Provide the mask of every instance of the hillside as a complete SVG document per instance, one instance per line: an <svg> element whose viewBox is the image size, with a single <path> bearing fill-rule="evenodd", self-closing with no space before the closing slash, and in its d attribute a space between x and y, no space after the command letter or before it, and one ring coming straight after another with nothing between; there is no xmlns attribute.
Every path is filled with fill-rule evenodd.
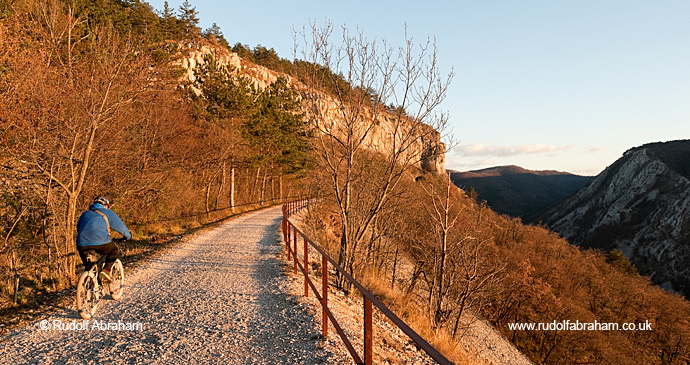
<svg viewBox="0 0 690 365"><path fill-rule="evenodd" d="M18 0L0 3L0 179L0 233L4 239L0 252L0 310L35 305L44 295L72 287L82 267L74 242L78 216L98 194L107 196L139 245L146 246L242 211L286 199L302 190L303 172L311 168L313 159L297 93L277 77L258 89L222 70L197 67L197 83L185 82L183 64L188 54L202 47L223 49L220 35L200 31L194 8L188 3L161 16L147 3L136 1L69 2L65 1L38 2ZM206 99L193 91L209 91Z"/></svg>
<svg viewBox="0 0 690 365"><path fill-rule="evenodd" d="M429 83L425 75L441 75L433 68L435 51L407 60L418 66L395 78L415 91L410 101L420 113L411 116L405 107L380 98L396 86L362 83L377 79L366 73L352 80L326 62L330 54L293 63L260 46L251 51L238 43L231 49L218 29L201 31L196 11L187 0L180 8L156 12L146 2L109 0L85 2L14 0L0 7L0 148L0 235L5 239L0 254L0 309L10 318L22 308L30 312L47 297L72 287L81 267L74 245L75 220L95 195L106 194L135 237L137 246L147 247L240 212L300 196L314 197L308 234L348 272L365 283L412 324L425 329L425 337L464 363L469 362L458 348L475 319L483 317L536 363L687 363L690 359L690 304L609 263L601 252L576 248L548 230L499 215L454 187L442 172L445 147L439 137L448 117L434 110L445 97L447 82ZM621 323L653 321L652 333L628 331L522 331L510 327L516 323L550 323L563 320ZM210 280L215 274L235 275L216 263L193 274ZM214 337L218 328L195 326L195 338ZM330 285L343 293L349 290L341 275L334 275ZM203 304L183 289L175 301ZM271 260L271 250L253 249L248 254ZM371 43L342 42L356 47L347 51L371 50ZM687 171L682 159L673 159L674 170ZM251 223L251 233L276 231ZM170 324L168 311L158 312L162 325ZM413 81L420 80L430 91L420 93ZM322 42L330 29L322 30L312 39ZM505 175L531 175L509 167ZM193 322L195 314L172 312ZM317 49L328 51L333 44L318 44ZM124 246L125 258L134 256L133 250ZM151 342L135 336L135 346ZM156 303L156 294L139 302ZM262 299L262 294L252 294L243 299ZM306 268L319 273L319 262ZM395 347L410 345L384 339ZM31 330L29 336L41 337L44 333ZM161 335L153 327L145 335ZM272 328L277 325L269 320L260 322ZM467 352L482 352L471 344ZM181 260L191 265L200 260ZM212 358L221 361L221 351Z"/></svg>
<svg viewBox="0 0 690 365"><path fill-rule="evenodd" d="M485 200L492 209L499 213L521 218L528 223L534 221L540 211L547 208L572 195L592 180L592 177L580 176L564 172L527 170L517 166L501 166L466 172L451 172L451 178L455 185L469 192L472 187L480 200Z"/></svg>
<svg viewBox="0 0 690 365"><path fill-rule="evenodd" d="M252 53L236 46L231 50L220 46L207 43L189 44L181 53L182 57L174 62L185 71L181 81L192 86L197 93L208 94L209 90L196 89L196 86L203 87L204 81L200 79L198 69L212 68L210 63L237 73L236 77L242 78L259 90L265 90L280 79L286 80L286 84L300 94L301 112L309 118L318 116L319 119L330 121L334 127L343 124L347 118L342 111L343 101L328 93L328 85L321 85L322 88L315 90L304 83L310 77L294 70L294 66L291 74L281 71L288 66L277 67L274 62L264 62L278 71L253 62ZM408 140L401 145L412 160L414 166L424 171L435 173L444 173L445 146L435 126L415 122L404 114L401 122L398 115L385 108L373 107L365 102L364 113L358 118L376 120L372 127L364 133L362 146L367 150L386 155L391 152L391 131L400 128L399 135L408 136ZM339 127L334 129L335 135L339 136L343 132ZM321 132L328 129L318 127ZM317 101L313 104L314 94ZM398 135L398 143L402 142ZM241 53L234 53L235 49ZM222 99L216 102L222 103ZM276 61L278 56L274 55Z"/></svg>
<svg viewBox="0 0 690 365"><path fill-rule="evenodd" d="M450 339L464 341L467 332L463 320L470 313L478 313L501 332L535 363L552 364L602 363L609 364L683 364L690 359L690 342L686 335L689 330L690 303L649 283L648 278L629 272L624 258L613 259L600 251L581 249L541 226L523 224L520 220L497 214L458 189L447 188L441 177L426 176L416 179L406 179L400 188L409 197L378 218L386 224L377 227L378 238L374 245L368 243L357 248L361 262L356 277L369 275L368 281L373 282L378 290L396 312L428 316L425 324L436 320L440 329L446 330ZM333 250L338 244L339 223L332 198L325 198L311 211L309 235ZM653 331L520 330L510 327L516 323L560 323L567 321L585 323L653 323ZM440 215L440 219L434 220L434 214ZM438 286L447 289L440 293ZM445 260L446 266L438 265Z"/></svg>
<svg viewBox="0 0 690 365"><path fill-rule="evenodd" d="M653 143L630 149L618 160L602 172L592 183L572 197L552 208L542 216L545 223L573 243L583 246L610 250L616 248L622 250L643 275L649 275L655 284L683 293L687 297L690 293L690 245L690 158L690 139L663 143Z"/></svg>

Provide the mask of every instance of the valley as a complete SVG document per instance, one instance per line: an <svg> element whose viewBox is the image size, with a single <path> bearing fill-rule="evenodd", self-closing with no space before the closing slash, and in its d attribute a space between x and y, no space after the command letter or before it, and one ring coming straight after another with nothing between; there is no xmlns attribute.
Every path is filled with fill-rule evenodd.
<svg viewBox="0 0 690 365"><path fill-rule="evenodd" d="M640 274L649 276L654 284L686 296L690 293L690 186L690 140L679 140L667 142L652 143L630 149L618 160L596 177L588 177L553 171L533 171L514 166L504 166L468 172L451 172L451 180L469 194L474 191L478 201L484 200L496 212L520 218L527 223L543 223L575 245L585 248L594 248L608 252L615 249L620 250L635 266Z"/></svg>

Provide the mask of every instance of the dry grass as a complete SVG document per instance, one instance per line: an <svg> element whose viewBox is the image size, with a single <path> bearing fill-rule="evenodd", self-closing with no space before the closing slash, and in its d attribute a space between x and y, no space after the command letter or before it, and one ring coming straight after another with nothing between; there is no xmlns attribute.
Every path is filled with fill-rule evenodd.
<svg viewBox="0 0 690 365"><path fill-rule="evenodd" d="M452 340L442 332L435 332L429 327L429 322L414 301L407 298L398 291L390 288L390 283L375 275L367 275L361 282L367 287L393 311L433 346L454 363L474 365L485 364L478 356L467 351L457 342ZM374 310L374 364L391 364L428 363L424 361L419 362L421 350L394 324L378 310ZM361 294L354 289L347 294L329 285L329 307L359 353L362 354L362 321L363 311ZM293 274L292 264L285 265L285 274L293 278L293 294L298 297L298 302L309 305L307 312L315 317L315 323L321 324L321 307L311 291L308 298L304 297L302 273ZM328 343L339 350L349 360L350 358L331 323L330 326ZM311 262L310 278L317 288L321 288L320 276L312 275L320 272L319 262ZM310 254L310 261L317 257L315 252ZM434 362L429 358L428 362Z"/></svg>
<svg viewBox="0 0 690 365"><path fill-rule="evenodd" d="M373 265L362 263L355 269L356 276L360 282L422 337L427 340L430 344L450 360L459 364L488 364L495 360L491 357L497 355L502 356L509 346L496 348L490 351L485 347L477 346L469 341L465 331L460 331L455 339L445 327L433 328L425 309L427 304L423 301L424 293L416 292L409 296L404 292L410 282L406 279L412 277L413 265L400 256L396 271L396 287L391 286L392 262L386 262L377 269L373 269ZM312 212L305 210L291 217L291 221L299 226L301 230L314 235L312 239L326 247L331 243L338 242L338 219L332 212L320 205L315 205ZM491 331L492 342L494 335L501 336L492 329L492 326L482 327L479 335L484 336ZM350 294L353 301L361 301L360 294L356 291ZM310 257L317 260L318 256L315 251ZM362 258L366 256L366 252L358 256ZM384 337L383 342L391 342ZM382 319L392 325L390 320ZM487 352L491 352L491 356L487 356Z"/></svg>
<svg viewBox="0 0 690 365"><path fill-rule="evenodd" d="M368 289L411 327L416 332L425 339L435 348L454 363L471 365L484 363L477 355L470 352L462 346L459 340L454 339L444 330L434 330L431 325L431 321L421 308L424 306L415 298L405 295L401 290L394 288L390 285L390 280L383 275L377 274L371 271L366 271L362 280L364 286Z"/></svg>
<svg viewBox="0 0 690 365"><path fill-rule="evenodd" d="M474 365L487 363L481 357L467 349L457 340L453 339L444 329L434 330L429 319L422 310L423 306L417 299L407 296L400 288L391 286L391 279L385 274L368 269L364 269L361 275L361 283L420 335L445 356L454 363ZM406 348L410 346L411 340L401 333L405 337L404 342L394 339L390 333L380 328L375 330L374 345L376 349L375 354L375 363L405 364ZM353 290L345 297L342 292L331 288L335 295L329 296L329 305L332 309L337 319L342 316L359 325L356 329L351 330L355 336L361 336L361 300L361 295L357 290ZM320 273L321 269L320 255L313 248L310 253L310 277L317 288L321 288L320 274L317 278L311 274ZM307 227L302 227L310 224L305 213L300 212L291 217L291 221L307 231L311 230ZM398 327L375 309L375 321L384 322L390 327ZM320 322L320 304L313 299L308 301L315 309L317 322ZM400 264L399 272L405 272L410 270L410 265ZM298 246L298 257L303 260L301 245L301 240ZM299 282L303 281L302 273L298 273L295 280ZM288 264L288 272L292 275L292 264ZM346 300L352 304L348 305L337 302ZM304 296L303 289L295 295Z"/></svg>

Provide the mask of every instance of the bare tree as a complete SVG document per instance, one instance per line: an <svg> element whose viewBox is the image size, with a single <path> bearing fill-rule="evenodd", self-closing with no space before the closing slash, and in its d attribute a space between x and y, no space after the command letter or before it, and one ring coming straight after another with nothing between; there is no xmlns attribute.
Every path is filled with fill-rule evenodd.
<svg viewBox="0 0 690 365"><path fill-rule="evenodd" d="M425 206L426 211L433 228L434 238L434 247L430 252L429 267L430 274L427 280L431 281L428 286L429 290L428 303L432 325L437 326L447 318L446 303L451 284L455 281L454 272L448 268L449 241L450 232L455 226L459 217L459 211L454 208L455 200L451 199L451 185L450 176L448 175L445 182L443 193L438 192L432 184L429 188L422 186L431 199L431 206Z"/></svg>
<svg viewBox="0 0 690 365"><path fill-rule="evenodd" d="M481 206L477 207L478 212L464 208L457 195L458 189L453 186L449 176L444 176L442 182L433 180L427 184L420 184L428 196L424 208L426 216L420 220L413 246L409 252L416 263L414 273L409 291L413 289L416 279L421 278L425 286L421 292L427 301L428 312L432 325L436 328L446 327L452 336L456 338L464 314L469 309L479 310L501 279L500 275L505 269L505 264L501 262L491 250L490 240L483 232L482 221L482 211L487 208Z"/></svg>
<svg viewBox="0 0 690 365"><path fill-rule="evenodd" d="M316 131L314 142L321 166L327 173L342 225L338 259L340 264L352 272L356 248L366 237L377 215L390 200L404 173L421 161L426 146L440 140L439 131L445 131L448 121L447 114L434 112L444 99L453 73L444 78L438 71L436 46L430 40L418 46L408 37L404 46L395 49L384 41L369 41L359 29L353 36L347 27L343 27L341 43L335 43L331 40L334 28L331 22L322 27L312 24L309 29L295 34L294 55L298 58L298 48L303 62L296 61L298 73L304 85L301 92L311 127ZM445 154L445 147L438 141L436 153Z"/></svg>
<svg viewBox="0 0 690 365"><path fill-rule="evenodd" d="M449 252L451 262L448 268L453 270L453 280L448 282L448 299L445 307L448 320L452 316L455 320L451 334L454 339L458 334L462 318L468 309L479 312L494 292L503 279L502 275L507 266L504 260L499 259L492 249L488 238L482 234L482 219L481 211L488 208L480 204L478 217L475 224L465 224L459 234L452 242L453 250Z"/></svg>
<svg viewBox="0 0 690 365"><path fill-rule="evenodd" d="M44 59L31 60L17 69L17 77L41 79L38 85L23 85L13 93L21 106L16 107L25 117L21 126L25 141L15 158L26 166L28 175L44 175L49 181L49 185L56 184L66 196L66 206L62 230L66 259L66 273L73 278L76 260L74 248L74 231L79 199L85 185L101 131L107 126L116 126L118 112L124 105L132 103L147 87L149 80L145 57L137 53L137 44L133 40L119 36L113 27L88 30L89 37L76 36L75 28L84 24L77 19L73 19L71 12L63 16L66 20L52 21L46 26L37 30L45 33L41 39L54 46L54 53L46 54ZM75 42L81 42L79 56L74 55ZM55 48L61 45L66 49L62 52ZM29 90L31 97L21 96ZM43 15L46 23L50 17ZM58 27L65 28L58 33ZM56 34L64 38L58 40Z"/></svg>

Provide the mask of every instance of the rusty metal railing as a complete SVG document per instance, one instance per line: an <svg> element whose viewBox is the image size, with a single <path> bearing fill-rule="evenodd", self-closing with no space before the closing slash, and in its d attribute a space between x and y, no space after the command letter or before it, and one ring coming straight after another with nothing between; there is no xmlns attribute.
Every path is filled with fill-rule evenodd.
<svg viewBox="0 0 690 365"><path fill-rule="evenodd" d="M308 205L309 199L301 199L283 204L283 213L282 228L286 249L287 259L292 260L295 274L300 270L305 277L304 286L305 297L309 297L309 288L311 288L322 307L322 330L324 338L328 336L328 324L329 320L342 340L356 364L373 365L373 333L372 318L374 306L402 330L420 348L439 364L453 364L437 350L418 334L370 292L366 289L347 272L322 249L295 226L289 219L290 215ZM332 312L328 307L328 263L344 277L363 295L364 301L364 351L362 359L343 330ZM321 255L321 265L322 287L320 293L309 277L308 272L309 264L309 245ZM303 257L304 263L300 262L297 254L298 244L298 237L302 237L303 245Z"/></svg>

